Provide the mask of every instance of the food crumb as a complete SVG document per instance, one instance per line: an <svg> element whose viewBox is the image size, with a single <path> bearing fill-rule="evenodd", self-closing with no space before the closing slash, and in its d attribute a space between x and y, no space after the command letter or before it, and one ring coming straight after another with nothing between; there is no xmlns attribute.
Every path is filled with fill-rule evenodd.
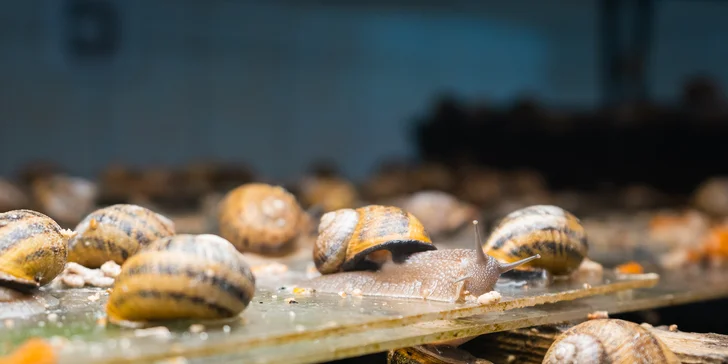
<svg viewBox="0 0 728 364"><path fill-rule="evenodd" d="M107 261L99 268L101 271L106 277L115 278L121 273L121 266L115 262L113 261Z"/></svg>
<svg viewBox="0 0 728 364"><path fill-rule="evenodd" d="M299 287L295 287L293 290L294 295L295 294L306 295L311 295L315 290L308 288Z"/></svg>
<svg viewBox="0 0 728 364"><path fill-rule="evenodd" d="M199 333L205 330L205 326L200 324L193 324L189 326L189 331L193 333Z"/></svg>
<svg viewBox="0 0 728 364"><path fill-rule="evenodd" d="M98 319L97 318L96 324L97 326L101 326L102 327L106 326L107 320L107 318L106 317L102 317Z"/></svg>
<svg viewBox="0 0 728 364"><path fill-rule="evenodd" d="M583 286L584 289L589 289L593 287L588 283L584 283Z"/></svg>
<svg viewBox="0 0 728 364"><path fill-rule="evenodd" d="M496 291L491 291L481 295L477 298L477 302L480 304L491 304L496 303L500 301L502 297L500 293Z"/></svg>
<svg viewBox="0 0 728 364"><path fill-rule="evenodd" d="M535 334L538 334L539 332L538 328L531 328L530 331Z"/></svg>
<svg viewBox="0 0 728 364"><path fill-rule="evenodd" d="M338 292L338 295L344 298L347 297L347 293L343 291L339 291L341 292Z"/></svg>
<svg viewBox="0 0 728 364"><path fill-rule="evenodd" d="M167 327L161 326L157 326L159 327L155 327L143 329L138 329L134 330L134 335L137 337L162 336L160 337L170 337L171 333Z"/></svg>
<svg viewBox="0 0 728 364"><path fill-rule="evenodd" d="M98 301L101 297L101 295L100 297L101 292L98 292L93 295L87 297L88 300L92 302Z"/></svg>
<svg viewBox="0 0 728 364"><path fill-rule="evenodd" d="M588 320L601 319L608 319L609 317L608 312L606 311L595 311L588 314L587 317Z"/></svg>
<svg viewBox="0 0 728 364"><path fill-rule="evenodd" d="M677 332L678 330L678 328L676 324L673 324L669 326L668 330L671 332Z"/></svg>
<svg viewBox="0 0 728 364"><path fill-rule="evenodd" d="M642 266L638 263L634 261L629 261L629 262L619 265L615 268L616 273L628 275L629 274L643 274L644 270Z"/></svg>
<svg viewBox="0 0 728 364"><path fill-rule="evenodd" d="M287 298L286 301L289 304L296 304L298 303L294 298L290 297L291 298Z"/></svg>
<svg viewBox="0 0 728 364"><path fill-rule="evenodd" d="M511 363L516 361L516 356L512 354L510 354L509 356L508 354L507 361L509 363Z"/></svg>
<svg viewBox="0 0 728 364"><path fill-rule="evenodd" d="M54 322L58 319L58 315L55 313L51 313L47 315L48 322L49 321Z"/></svg>

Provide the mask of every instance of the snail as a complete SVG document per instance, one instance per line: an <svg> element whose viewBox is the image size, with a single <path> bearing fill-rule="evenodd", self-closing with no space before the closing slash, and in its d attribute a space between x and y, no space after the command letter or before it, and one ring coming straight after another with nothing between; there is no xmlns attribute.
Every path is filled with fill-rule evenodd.
<svg viewBox="0 0 728 364"><path fill-rule="evenodd" d="M122 264L127 259L136 253L142 247L157 239L170 236L175 234L175 227L173 222L167 218L144 207L128 204L118 204L99 209L86 216L75 228L77 234L69 242L68 261L78 263L89 268L97 268L106 262L112 260L118 264Z"/></svg>
<svg viewBox="0 0 728 364"><path fill-rule="evenodd" d="M421 222L413 215L404 210L395 207L378 205L370 205L355 209L342 209L326 213L322 216L318 231L319 235L314 247L313 258L317 270L323 274L335 273L340 271L374 269L378 268L387 257L386 252L391 252L394 262L401 262L409 255L416 252L436 249Z"/></svg>
<svg viewBox="0 0 728 364"><path fill-rule="evenodd" d="M544 269L557 276L566 275L576 270L588 253L587 235L579 219L569 212L559 207L550 205L533 205L515 211L505 216L493 230L484 246L486 253L501 261L508 262L513 262L538 253L543 258L524 266Z"/></svg>
<svg viewBox="0 0 728 364"><path fill-rule="evenodd" d="M584 322L569 329L559 336L550 347L545 356L543 363L547 364L556 363L587 363L591 364L610 363L680 363L675 354L656 336L646 329L635 323L618 319L596 319Z"/></svg>
<svg viewBox="0 0 728 364"><path fill-rule="evenodd" d="M52 218L35 211L23 209L0 213L0 285L16 289L20 291L29 291L49 283L59 274L63 271L67 258L67 241L74 234L69 230L63 230Z"/></svg>
<svg viewBox="0 0 728 364"><path fill-rule="evenodd" d="M243 257L230 242L216 235L208 234L195 235L187 234L180 234L156 240L125 262L107 302L106 309L109 321L116 324L134 326L154 321L161 321L181 319L200 320L212 320L233 318L240 314L249 304L255 292L255 278Z"/></svg>
<svg viewBox="0 0 728 364"><path fill-rule="evenodd" d="M253 252L258 254L272 256L283 255L291 251L297 238L306 228L308 215L302 209L295 197L282 187L259 183L249 183L238 187L228 192L219 204L218 227L221 236L229 241L241 252Z"/></svg>
<svg viewBox="0 0 728 364"><path fill-rule="evenodd" d="M339 211L339 216L323 215L320 227L321 234L316 243L314 259L319 270L323 275L307 281L305 285L320 292L336 293L341 292L359 292L363 295L426 299L436 301L459 302L471 295L477 297L492 291L500 275L520 265L539 258L539 254L514 263L502 264L482 251L476 220L475 225L475 249L450 249L438 250L422 242L413 245L408 234L402 234L403 229L389 231L392 227L405 226L390 222L394 219L391 214L363 214ZM385 262L377 271L345 271L363 266L363 254L383 249L392 251L392 262ZM358 245L350 245L345 249L331 249L329 240L347 240L353 236L361 236L362 232L373 236L382 235L382 238L354 240ZM342 262L342 272L326 274L332 270L329 264ZM321 264L325 256L330 258ZM399 249L399 243L405 245Z"/></svg>

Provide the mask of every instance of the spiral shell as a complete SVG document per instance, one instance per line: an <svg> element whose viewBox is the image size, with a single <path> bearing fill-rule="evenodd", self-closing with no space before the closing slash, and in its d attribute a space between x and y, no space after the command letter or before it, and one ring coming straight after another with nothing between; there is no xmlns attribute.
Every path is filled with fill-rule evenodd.
<svg viewBox="0 0 728 364"><path fill-rule="evenodd" d="M22 290L31 290L47 284L63 271L67 258L67 241L74 233L63 229L51 218L38 212L30 210L14 210L0 214L0 285Z"/></svg>
<svg viewBox="0 0 728 364"><path fill-rule="evenodd" d="M128 204L119 204L96 210L85 217L75 228L77 235L70 240L69 247L68 261L77 263L90 268L97 268L106 262L112 260L118 264L122 264L127 259L138 252L140 248L157 239L174 235L175 231L174 223L167 218L144 207Z"/></svg>
<svg viewBox="0 0 728 364"><path fill-rule="evenodd" d="M610 363L657 363L676 364L680 362L674 353L657 337L648 330L634 323L617 319L598 319L584 322L571 328L558 337L546 353L543 364L558 363L587 363L591 364Z"/></svg>
<svg viewBox="0 0 728 364"><path fill-rule="evenodd" d="M259 183L249 183L241 186L229 192L221 202L218 218L220 235L229 241L241 252L253 252L265 255L277 255L290 251L300 233L305 219L304 212L293 195L282 187Z"/></svg>
<svg viewBox="0 0 728 364"><path fill-rule="evenodd" d="M126 261L111 293L106 308L109 320L113 323L139 323L180 319L207 320L232 318L238 315L248 306L255 292L255 278L243 257L230 242L218 236L209 234L194 235L182 234L157 240Z"/></svg>
<svg viewBox="0 0 728 364"><path fill-rule="evenodd" d="M544 269L555 275L566 275L576 270L587 254L588 250L587 235L579 219L572 214L556 206L548 205L534 205L513 212L506 216L495 228L485 244L486 253L501 261L512 262L540 253L541 258L523 266L535 267Z"/></svg>
<svg viewBox="0 0 728 364"><path fill-rule="evenodd" d="M380 265L381 261L371 254L377 255L384 251L389 251L396 262L415 252L430 250L436 249L420 221L413 215L401 209L395 207L378 205L370 205L356 209L343 209L327 213L322 216L319 228L319 235L314 247L314 262L318 270L323 274L359 269L370 269Z"/></svg>

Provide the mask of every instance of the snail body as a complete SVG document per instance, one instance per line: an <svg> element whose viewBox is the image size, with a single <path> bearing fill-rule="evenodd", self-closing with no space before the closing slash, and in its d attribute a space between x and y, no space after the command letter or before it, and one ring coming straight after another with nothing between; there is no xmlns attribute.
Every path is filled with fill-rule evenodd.
<svg viewBox="0 0 728 364"><path fill-rule="evenodd" d="M523 266L544 269L555 275L566 275L576 270L587 255L588 249L587 235L579 219L572 214L556 206L548 205L533 205L515 211L507 215L494 229L484 246L486 253L501 261L508 262L513 262L538 253L542 258Z"/></svg>
<svg viewBox="0 0 728 364"><path fill-rule="evenodd" d="M117 204L97 210L88 215L77 225L75 230L77 234L69 242L69 248L68 261L78 263L89 268L97 268L106 262L111 260L120 265L143 247L157 239L174 235L175 231L174 223L167 218L144 207L128 204Z"/></svg>
<svg viewBox="0 0 728 364"><path fill-rule="evenodd" d="M338 219L370 222L387 222L404 230L404 222L396 223L392 213L408 214L401 209L379 206L370 206L359 211L340 210L335 213L340 216L324 215L320 227L321 234L317 242L314 257L317 267L323 275L305 282L307 286L321 292L335 293L342 292L361 292L362 295L425 299L437 301L455 302L464 300L469 295L476 297L492 291L500 275L520 265L540 257L536 255L514 263L504 264L485 254L480 245L480 240L477 228L475 243L476 249L453 249L437 250L431 243L419 242L403 239L393 239L392 235L380 234L386 237L381 244L372 244L375 239L361 239L366 242L365 250L354 244L355 254L350 253L351 245L343 254L341 249L320 249L326 239L326 230L331 230L332 236L358 236L357 232L362 230L357 226L353 231L342 229L331 229L332 221ZM379 270L356 270L364 268L365 254L382 249L392 252L392 261L386 261ZM320 264L324 258L333 256L337 257L326 262L343 262L338 270L332 269L330 264ZM375 225L364 230L376 236L380 232ZM376 218L378 211L391 211L385 218ZM401 221L413 220L418 221L413 217ZM356 213L364 215L359 217Z"/></svg>
<svg viewBox="0 0 728 364"><path fill-rule="evenodd" d="M559 336L546 353L543 363L547 364L556 363L587 363L591 364L612 363L657 363L676 364L680 362L674 353L657 337L648 330L635 323L617 319L597 319L584 322L569 329Z"/></svg>
<svg viewBox="0 0 728 364"><path fill-rule="evenodd" d="M187 234L181 234L157 240L132 257L123 265L107 304L106 309L110 321L114 323L138 323L179 319L195 319L208 320L232 318L238 315L248 306L255 292L255 277L242 255L230 242L216 235L208 234L195 235Z"/></svg>
<svg viewBox="0 0 728 364"><path fill-rule="evenodd" d="M401 262L411 253L436 249L421 222L413 215L404 210L395 207L378 205L369 205L356 209L342 209L326 213L321 218L318 231L319 235L314 246L313 258L316 268L323 274L354 270L375 269L385 261L389 252L395 262Z"/></svg>
<svg viewBox="0 0 728 364"><path fill-rule="evenodd" d="M249 183L236 188L228 192L220 203L218 217L218 228L221 236L229 241L241 252L253 252L258 254L275 256L285 254L292 249L298 236L304 229L306 222L306 215L294 196L282 187L259 183Z"/></svg>
<svg viewBox="0 0 728 364"><path fill-rule="evenodd" d="M67 260L67 241L74 233L63 229L50 217L35 211L23 209L0 213L0 285L23 291L29 291L49 283L63 270Z"/></svg>

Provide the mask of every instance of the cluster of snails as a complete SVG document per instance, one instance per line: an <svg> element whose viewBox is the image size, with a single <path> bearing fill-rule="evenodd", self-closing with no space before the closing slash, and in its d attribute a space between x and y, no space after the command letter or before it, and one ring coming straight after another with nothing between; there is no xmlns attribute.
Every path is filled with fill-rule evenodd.
<svg viewBox="0 0 728 364"><path fill-rule="evenodd" d="M519 266L544 269L555 275L565 275L574 271L585 258L588 248L586 234L578 219L570 213L558 207L537 205L515 211L504 218L483 246L476 225L474 249L437 249L419 220L409 212L392 206L370 205L356 209L342 209L324 214L319 225L319 235L314 247L313 258L317 269L322 275L308 281L304 285L322 292L332 293L358 291L364 295L415 298L452 302L480 296L492 291L500 275Z"/></svg>
<svg viewBox="0 0 728 364"><path fill-rule="evenodd" d="M121 263L121 269L116 278L106 308L109 320L114 323L127 323L131 324L170 319L222 319L235 317L246 308L255 292L255 279L247 262L233 244L219 236L208 234L195 235L175 234L174 224L167 218L143 207L127 204L118 204L99 209L86 216L73 231L63 229L51 218L38 212L29 210L16 210L0 214L0 285L22 291L29 292L49 283L63 271L68 262L90 268L98 268L109 262Z"/></svg>

